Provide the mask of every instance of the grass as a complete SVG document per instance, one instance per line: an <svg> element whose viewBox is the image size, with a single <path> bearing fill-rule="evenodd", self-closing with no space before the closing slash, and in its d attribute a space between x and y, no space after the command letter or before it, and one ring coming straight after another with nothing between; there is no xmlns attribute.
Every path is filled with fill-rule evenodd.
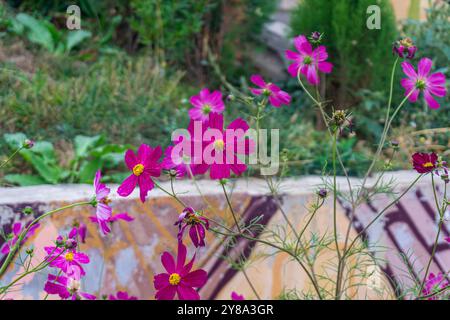
<svg viewBox="0 0 450 320"><path fill-rule="evenodd" d="M47 61L41 62L33 75L29 75L11 65L3 64L0 69L0 105L0 117L2 132L25 132L36 140L47 140L55 142L62 140L71 140L76 134L103 134L111 141L118 143L133 143L168 144L170 137L169 132L186 122L185 112L189 106L184 102L194 90L180 82L183 76L181 72L168 72L145 57L130 57L120 55L102 58L94 63L84 63L67 58L46 57Z"/></svg>

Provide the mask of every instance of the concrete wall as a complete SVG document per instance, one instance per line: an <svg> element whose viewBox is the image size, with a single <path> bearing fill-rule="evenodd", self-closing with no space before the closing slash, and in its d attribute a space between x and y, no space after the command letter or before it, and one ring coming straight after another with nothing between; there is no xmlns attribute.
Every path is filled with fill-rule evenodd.
<svg viewBox="0 0 450 320"><path fill-rule="evenodd" d="M159 190L153 190L146 204L141 204L135 192L128 198L113 197L114 212L126 211L136 219L130 223L120 222L114 225L112 236L101 237L96 226L88 222L88 216L93 214L93 208L81 207L59 213L44 222L26 246L34 245L36 251L35 262L44 257L43 246L51 244L58 234L66 232L75 218L89 225L87 243L81 247L91 258L92 262L86 269L87 273L84 290L101 295L125 289L143 299L152 299L154 295L153 275L163 271L160 261L160 254L166 250L176 253L176 238L177 228L172 225L183 208ZM381 267L398 282L408 282L401 269L405 270L405 266L399 262L399 252L411 253L418 271L427 261L436 230L435 215L427 176L422 182L387 213L381 221L373 226L367 236L370 243L386 248L380 255L388 262ZM271 249L241 239L235 247L243 249L253 262L247 271L263 298L276 298L286 289L311 289L311 284L301 269L284 254L272 255ZM22 219L21 210L26 206L31 206L39 213L76 201L91 199L93 189L87 185L61 185L0 189L0 226L8 232L12 223ZM254 297L242 274L230 268L221 256L233 256L236 251L225 251L213 234L208 232L207 247L198 252L197 267L204 267L210 274L210 280L200 293L203 299L229 299L231 290L243 293L249 298ZM286 225L273 199L268 194L263 180L237 180L234 187L232 201L236 211L241 213L241 218L247 221L262 214L262 222L270 229ZM281 184L283 207L294 224L300 228L305 222L308 214L306 207L314 198L314 192L321 183L320 177L305 177L298 179L287 179ZM233 225L220 188L216 181L200 181L204 195L212 208L206 214L217 219L223 219ZM376 267L369 286L359 290L355 287L347 292L356 298L393 298L392 286ZM47 275L43 273L25 278L10 296L14 298L38 299L43 297L42 289ZM351 235L355 235L390 199L380 196L375 202L363 205L353 220ZM332 230L332 203L330 198L314 219L308 232L326 233ZM175 188L185 202L197 209L206 208L203 199L189 181L178 181ZM450 247L442 240L432 271L447 271L450 266ZM315 268L320 273L331 272L330 264L337 261L331 248L321 254ZM393 174L400 190L416 177L415 172L402 172ZM344 203L340 204L338 212L338 228L342 235L349 221ZM6 282L22 271L22 267L13 264L1 281ZM346 181L339 179L340 190L346 192ZM449 229L443 231L443 237L449 236ZM352 282L360 281L355 274Z"/></svg>

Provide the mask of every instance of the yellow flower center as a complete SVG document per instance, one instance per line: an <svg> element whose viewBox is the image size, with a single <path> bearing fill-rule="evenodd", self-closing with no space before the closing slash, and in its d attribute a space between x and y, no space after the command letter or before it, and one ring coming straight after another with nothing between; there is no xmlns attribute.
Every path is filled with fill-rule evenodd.
<svg viewBox="0 0 450 320"><path fill-rule="evenodd" d="M433 167L434 166L433 163L429 162L427 162L423 164L423 167L426 168Z"/></svg>
<svg viewBox="0 0 450 320"><path fill-rule="evenodd" d="M202 111L204 115L208 115L211 112L212 108L210 104L204 104L202 110Z"/></svg>
<svg viewBox="0 0 450 320"><path fill-rule="evenodd" d="M142 164L138 164L134 166L132 171L134 175L139 176L143 173L144 169L144 166Z"/></svg>
<svg viewBox="0 0 450 320"><path fill-rule="evenodd" d="M71 252L67 252L69 253L66 253L65 257L66 261L70 262L74 260L74 254Z"/></svg>
<svg viewBox="0 0 450 320"><path fill-rule="evenodd" d="M176 273L172 273L169 278L169 283L172 285L178 285L180 283L181 279L180 275Z"/></svg>
<svg viewBox="0 0 450 320"><path fill-rule="evenodd" d="M219 139L214 141L214 148L218 151L222 151L224 148L224 144L225 144L223 140L221 139Z"/></svg>

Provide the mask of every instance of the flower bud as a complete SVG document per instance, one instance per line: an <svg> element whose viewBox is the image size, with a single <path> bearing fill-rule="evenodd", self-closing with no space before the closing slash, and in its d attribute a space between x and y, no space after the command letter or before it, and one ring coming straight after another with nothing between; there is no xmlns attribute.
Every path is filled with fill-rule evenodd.
<svg viewBox="0 0 450 320"><path fill-rule="evenodd" d="M58 236L55 242L56 246L59 247L63 247L65 244L65 242L62 236Z"/></svg>
<svg viewBox="0 0 450 320"><path fill-rule="evenodd" d="M233 101L237 98L232 94L228 94L230 95L227 95L226 100L227 101Z"/></svg>
<svg viewBox="0 0 450 320"><path fill-rule="evenodd" d="M31 149L34 146L35 142L34 140L26 139L25 141L24 139L23 146L22 144L23 148L27 149Z"/></svg>
<svg viewBox="0 0 450 320"><path fill-rule="evenodd" d="M313 32L312 32L309 38L310 41L314 44L319 44L321 41L323 37L323 33L317 32L319 31L315 31Z"/></svg>
<svg viewBox="0 0 450 320"><path fill-rule="evenodd" d="M321 189L317 191L317 194L320 198L325 199L327 197L328 193L326 189L322 188Z"/></svg>
<svg viewBox="0 0 450 320"><path fill-rule="evenodd" d="M413 42L409 37L402 39L395 42L393 46L393 50L394 54L397 54L400 58L413 59L417 50L417 48L413 43Z"/></svg>
<svg viewBox="0 0 450 320"><path fill-rule="evenodd" d="M68 249L73 249L77 247L77 241L74 239L67 239L65 243L65 248Z"/></svg>
<svg viewBox="0 0 450 320"><path fill-rule="evenodd" d="M22 213L26 215L30 215L34 214L34 212L33 208L29 207L31 206L26 206L22 211Z"/></svg>
<svg viewBox="0 0 450 320"><path fill-rule="evenodd" d="M27 248L26 250L26 254L30 256L32 256L34 252L34 248Z"/></svg>
<svg viewBox="0 0 450 320"><path fill-rule="evenodd" d="M177 170L173 169L170 169L168 172L169 176L172 178L176 178L178 174Z"/></svg>

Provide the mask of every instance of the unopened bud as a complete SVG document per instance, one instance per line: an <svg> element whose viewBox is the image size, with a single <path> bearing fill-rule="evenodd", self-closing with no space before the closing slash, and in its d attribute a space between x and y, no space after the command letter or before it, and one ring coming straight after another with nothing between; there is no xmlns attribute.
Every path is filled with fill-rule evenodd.
<svg viewBox="0 0 450 320"><path fill-rule="evenodd" d="M25 207L22 211L23 214L28 215L34 214L34 212L33 208L30 207L30 206L26 206L28 207Z"/></svg>
<svg viewBox="0 0 450 320"><path fill-rule="evenodd" d="M77 241L73 239L67 239L67 241L65 243L65 248L68 249L73 249L77 247Z"/></svg>
<svg viewBox="0 0 450 320"><path fill-rule="evenodd" d="M326 189L323 188L319 190L318 189L317 194L320 198L325 199L327 197L328 193Z"/></svg>
<svg viewBox="0 0 450 320"><path fill-rule="evenodd" d="M33 140L28 139L24 140L23 144L23 148L30 149L34 146L35 143L34 140Z"/></svg>

